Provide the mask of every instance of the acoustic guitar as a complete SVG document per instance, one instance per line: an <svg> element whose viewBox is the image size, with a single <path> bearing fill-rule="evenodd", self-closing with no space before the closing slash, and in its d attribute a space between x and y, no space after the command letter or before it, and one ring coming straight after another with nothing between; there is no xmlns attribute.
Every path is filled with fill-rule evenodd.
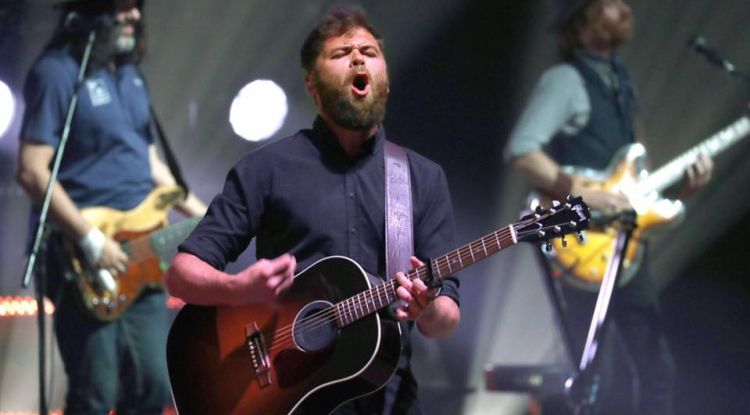
<svg viewBox="0 0 750 415"><path fill-rule="evenodd" d="M168 370L176 407L181 415L204 414L327 414L345 402L370 393L382 387L396 370L401 349L399 324L384 309L396 301L397 282L392 278L373 286L367 273L354 261L345 257L335 256L322 259L295 276L291 289L278 302L251 304L239 307L186 305L179 313L170 329L167 350ZM412 280L418 278L431 286L459 270L521 241L542 241L584 229L589 221L588 209L580 198L570 198L567 202L522 218L519 222L500 229L408 272L406 276Z"/></svg>
<svg viewBox="0 0 750 415"><path fill-rule="evenodd" d="M646 170L647 155L644 146L638 143L627 146L620 150L605 170L598 170L568 166L563 167L562 171L581 181L586 186L597 189L623 193L628 199L636 213L636 227L624 259L620 284L625 284L635 274L643 254L641 241L645 233L653 228L677 222L684 214L684 206L680 201L663 198L662 192L681 179L690 165L694 163L702 152L713 157L750 134L750 118L743 116L731 124L652 172ZM580 288L593 291L598 290L614 247L617 230L608 223L606 215L594 210L591 228L585 232L583 241L575 241L563 250L560 241L552 241L552 249L545 253L551 266L553 274ZM528 198L528 206L532 209L539 204L544 204L549 199L542 195L534 193Z"/></svg>
<svg viewBox="0 0 750 415"><path fill-rule="evenodd" d="M184 197L184 192L177 186L164 186L154 189L144 201L131 210L123 211L106 207L89 207L81 210L82 216L91 224L120 243L123 250L128 256L127 270L111 280L103 279L97 269L86 261L84 255L75 243L65 238L63 248L70 260L70 269L75 275L74 280L80 302L87 314L100 321L110 321L119 317L138 297L146 289L164 289L163 277L176 246L181 243L197 224L200 218L191 218L167 227L169 210Z"/></svg>

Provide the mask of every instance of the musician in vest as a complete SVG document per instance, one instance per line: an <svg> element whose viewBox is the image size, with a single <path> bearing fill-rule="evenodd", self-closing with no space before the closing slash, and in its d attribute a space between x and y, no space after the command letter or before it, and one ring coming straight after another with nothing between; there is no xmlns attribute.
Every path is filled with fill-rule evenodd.
<svg viewBox="0 0 750 415"><path fill-rule="evenodd" d="M615 52L632 37L633 19L630 6L623 0L561 0L556 26L562 62L551 67L540 78L510 137L506 152L510 164L535 188L558 199L570 194L582 196L593 211L609 214L631 209L629 199L620 193L587 186L577 177L561 170L561 166L575 166L600 170L607 168L620 149L641 139L637 118L637 97L628 73ZM657 296L644 258L631 280L616 293L610 312L636 370L638 381L636 414L673 414L673 386L675 367L661 324ZM565 286L566 319L572 335L574 358L580 358L592 309L579 307L586 295L570 286ZM682 194L687 196L705 184L711 176L712 161L703 154L687 171ZM620 413L620 408L608 408L601 413ZM605 373L603 377L605 384L616 374ZM612 346L611 341L603 351L606 355Z"/></svg>
<svg viewBox="0 0 750 415"><path fill-rule="evenodd" d="M54 330L68 380L65 414L108 414L115 408L119 414L160 414L171 401L164 353L168 315L164 290L147 290L115 321L101 321L90 317L80 305L74 275L65 271L70 269L67 254L54 242L68 240L82 252L88 265L100 271L95 273L102 283L117 285L118 276L128 269L128 256L117 241L92 224L81 212L92 207L126 211L142 203L157 185L175 185L174 176L157 155L150 130L149 94L137 66L145 51L142 17L142 0L70 0L56 4L61 12L59 24L51 40L28 73L24 93L26 107L21 134L18 180L35 204L40 204L51 176L51 165L61 139L70 100L77 85L77 78L89 34L93 29L96 35L84 81L78 88L79 97L50 206L50 229L55 229L46 246L49 262L46 274L47 296L55 303ZM202 215L206 206L192 194L175 202L178 208L187 215Z"/></svg>
<svg viewBox="0 0 750 415"><path fill-rule="evenodd" d="M371 26L360 8L334 5L309 34L301 50L305 86L319 113L311 127L246 155L229 172L223 191L211 202L205 218L182 245L166 277L170 291L190 304L232 306L267 304L278 308L291 288L293 274L329 256L345 256L357 262L380 283L396 276L397 308L381 316L403 322L401 361L392 362L395 373L368 363L362 370L378 377L386 375L382 389L350 393L349 378L358 374L358 369L346 369L293 398L288 393L318 374L333 371L323 362L355 361L361 350L346 350L352 326L345 326L313 354L295 330L294 344L276 355L269 344L267 365L258 369L258 378L268 380L259 386L256 379L208 391L212 386L186 393L174 382L189 383L190 379L175 379L170 359L170 376L178 409L183 413L199 413L202 398L219 400L229 396L229 402L213 405L214 413L307 413L368 414L421 414L417 400L417 384L409 366L409 336L413 325L426 337L443 337L451 334L459 322L458 283L453 277L443 280L442 289L430 288L421 280L404 278L404 273L386 274L384 149L387 139L383 124L389 81L381 37ZM413 214L413 256L409 268L455 247L452 208L444 172L437 164L414 152L407 151ZM228 262L235 260L255 237L258 262L233 276L223 271ZM266 345L277 340L262 320L254 320L260 328ZM314 292L334 292L345 287L321 284ZM244 366L215 377L217 382L248 369ZM291 359L301 358L288 373L284 369L284 355ZM241 386L248 402L231 396ZM363 310L358 306L343 313L347 319ZM340 284L360 276L341 275ZM313 374L306 372L308 365L319 365ZM296 276L293 288L304 281L302 276ZM232 360L221 360L218 371ZM176 370L190 361L174 363ZM275 391L277 397L266 397L267 391ZM249 362L250 355L237 362ZM338 257L338 263L351 263ZM196 401L181 405L181 400Z"/></svg>

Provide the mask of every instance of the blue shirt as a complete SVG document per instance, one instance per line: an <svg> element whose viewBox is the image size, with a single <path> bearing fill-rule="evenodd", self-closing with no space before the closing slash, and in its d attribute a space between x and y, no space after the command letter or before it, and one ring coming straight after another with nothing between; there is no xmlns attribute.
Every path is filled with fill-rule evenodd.
<svg viewBox="0 0 750 415"><path fill-rule="evenodd" d="M384 167L383 144L385 133L382 127L370 143L369 151L353 161L339 145L338 140L319 117L313 129L303 130L292 136L266 146L245 156L229 172L223 191L211 203L205 217L179 249L197 256L218 269L222 269L244 251L253 237L257 237L256 253L259 258L274 258L285 253L291 253L296 257L300 271L325 256L343 255L356 260L367 272L386 278L384 239ZM415 255L422 260L437 257L456 247L452 206L444 173L437 164L409 150L412 197ZM444 280L443 293L458 302L458 281L453 277Z"/></svg>
<svg viewBox="0 0 750 415"><path fill-rule="evenodd" d="M143 200L154 187L149 159L148 148L153 141L150 131L149 97L144 83L134 65L126 64L113 71L106 67L99 68L85 79L79 90L79 98L61 165L59 181L79 208L90 206L106 206L122 210L131 209ZM22 140L50 145L56 148L59 144L70 100L75 88L79 64L65 49L54 49L45 53L30 70L24 89L26 105L21 135Z"/></svg>

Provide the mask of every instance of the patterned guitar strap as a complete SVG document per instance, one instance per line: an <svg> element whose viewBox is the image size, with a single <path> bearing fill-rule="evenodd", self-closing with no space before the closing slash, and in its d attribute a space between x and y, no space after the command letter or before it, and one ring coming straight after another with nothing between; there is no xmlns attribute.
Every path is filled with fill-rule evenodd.
<svg viewBox="0 0 750 415"><path fill-rule="evenodd" d="M412 203L409 166L406 152L404 148L385 140L384 145L385 169L385 232L386 264L387 278L392 278L400 271L407 272L411 267L410 258L413 253Z"/></svg>

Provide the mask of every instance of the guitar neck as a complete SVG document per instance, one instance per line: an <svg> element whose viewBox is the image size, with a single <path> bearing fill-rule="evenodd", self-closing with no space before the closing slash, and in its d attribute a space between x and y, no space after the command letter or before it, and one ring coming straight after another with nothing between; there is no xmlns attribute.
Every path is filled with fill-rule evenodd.
<svg viewBox="0 0 750 415"><path fill-rule="evenodd" d="M693 147L652 173L638 186L642 194L647 194L653 192L661 192L675 183L682 178L687 168L696 161L702 152L712 157L720 153L745 137L750 133L750 118L743 116L727 127Z"/></svg>
<svg viewBox="0 0 750 415"><path fill-rule="evenodd" d="M156 257L161 261L168 261L174 253L175 247L188 236L202 218L200 217L194 217L176 223L153 232L147 235L131 240L122 245L123 251L128 255L131 262L138 262L152 257Z"/></svg>
<svg viewBox="0 0 750 415"><path fill-rule="evenodd" d="M426 281L430 279L441 280L518 242L518 238L513 225L509 225L446 254L431 260L427 264L409 271L405 274L408 279L413 280L418 278ZM335 305L337 323L342 327L373 313L389 305L397 300L396 291L398 284L394 277L383 283L340 302Z"/></svg>

